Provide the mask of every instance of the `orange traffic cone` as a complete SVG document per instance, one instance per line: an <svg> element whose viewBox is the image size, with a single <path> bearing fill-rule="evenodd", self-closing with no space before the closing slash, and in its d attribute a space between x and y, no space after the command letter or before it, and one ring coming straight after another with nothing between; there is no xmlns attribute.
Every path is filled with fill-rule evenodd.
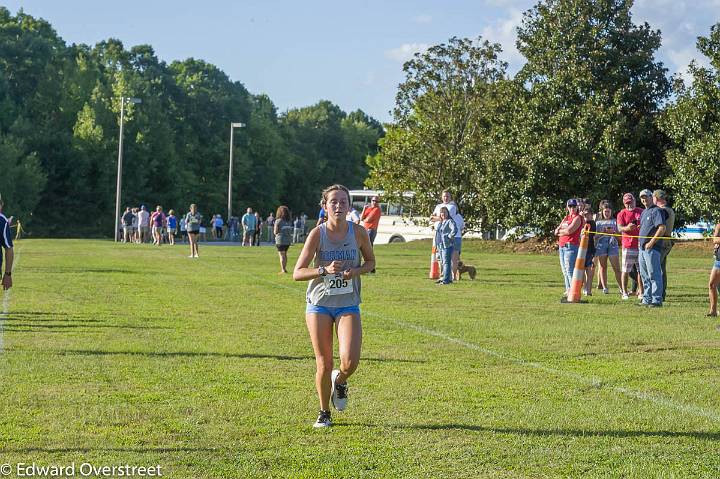
<svg viewBox="0 0 720 479"><path fill-rule="evenodd" d="M440 271L439 264L437 260L436 248L433 244L431 256L430 269L429 278L435 280L439 279L440 275Z"/></svg>
<svg viewBox="0 0 720 479"><path fill-rule="evenodd" d="M570 290L568 294L567 301L569 303L579 303L580 301L582 289L585 277L585 262L589 241L590 233L589 235L590 225L586 224L582 233L576 261L573 273Z"/></svg>

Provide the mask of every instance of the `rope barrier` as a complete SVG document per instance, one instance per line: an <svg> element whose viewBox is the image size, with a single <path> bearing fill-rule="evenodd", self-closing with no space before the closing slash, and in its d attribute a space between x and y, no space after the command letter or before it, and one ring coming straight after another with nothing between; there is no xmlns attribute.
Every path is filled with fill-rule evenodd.
<svg viewBox="0 0 720 479"><path fill-rule="evenodd" d="M595 232L591 231L590 234L591 234L620 237L638 238L651 239L656 237L653 236L648 236L630 235L615 233ZM678 241L704 241L711 240L715 237L711 236L700 238L685 238L669 237L662 236L657 238L658 239Z"/></svg>

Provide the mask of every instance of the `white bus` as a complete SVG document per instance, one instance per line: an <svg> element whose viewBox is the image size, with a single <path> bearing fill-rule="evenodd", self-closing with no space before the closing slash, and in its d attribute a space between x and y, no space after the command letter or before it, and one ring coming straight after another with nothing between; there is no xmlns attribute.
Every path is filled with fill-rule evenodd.
<svg viewBox="0 0 720 479"><path fill-rule="evenodd" d="M361 214L364 207L369 204L372 197L377 196L380 200L380 206L382 213L375 241L375 244L382 244L411 241L421 239L431 239L434 235L434 231L430 225L424 226L421 224L417 224L409 218L403 217L403 213L405 212L409 215L411 211L404 211L403 206L387 202L384 198L384 191L380 190L350 190L352 206ZM404 196L411 200L415 194L411 192L404 193ZM429 218L429 215L417 215L423 218Z"/></svg>

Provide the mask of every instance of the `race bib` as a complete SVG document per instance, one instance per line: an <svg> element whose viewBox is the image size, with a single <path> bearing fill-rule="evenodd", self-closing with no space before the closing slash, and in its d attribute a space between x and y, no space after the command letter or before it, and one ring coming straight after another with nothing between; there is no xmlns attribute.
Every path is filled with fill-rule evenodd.
<svg viewBox="0 0 720 479"><path fill-rule="evenodd" d="M342 272L332 276L329 275L324 277L325 294L330 296L348 294L353 292L353 286L352 279L343 279Z"/></svg>

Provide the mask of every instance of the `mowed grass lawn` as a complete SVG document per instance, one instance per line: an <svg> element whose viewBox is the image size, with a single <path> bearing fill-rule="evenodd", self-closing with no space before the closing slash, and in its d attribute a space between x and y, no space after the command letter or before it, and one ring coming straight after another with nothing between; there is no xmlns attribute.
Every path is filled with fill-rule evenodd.
<svg viewBox="0 0 720 479"><path fill-rule="evenodd" d="M187 259L187 247L119 245L104 241L22 240L15 245L19 258L3 328L0 364L0 463L161 465L164 478L310 477L720 477L720 333L717 320L707 318L706 282L712 263L711 253L673 251L670 261L671 289L665 309L651 310L621 301L618 294L592 296L587 304L560 305L561 281L557 256L501 253L496 244L466 243L465 260L478 267L478 279L440 288L428 279L429 243L377 246L378 275L363 277L363 350L360 368L351 379L349 409L332 415L336 425L327 431L312 429L318 406L313 382L314 360L304 321L304 284L279 274L275 249L200 245L201 259ZM290 248L291 268L301 248Z"/></svg>

